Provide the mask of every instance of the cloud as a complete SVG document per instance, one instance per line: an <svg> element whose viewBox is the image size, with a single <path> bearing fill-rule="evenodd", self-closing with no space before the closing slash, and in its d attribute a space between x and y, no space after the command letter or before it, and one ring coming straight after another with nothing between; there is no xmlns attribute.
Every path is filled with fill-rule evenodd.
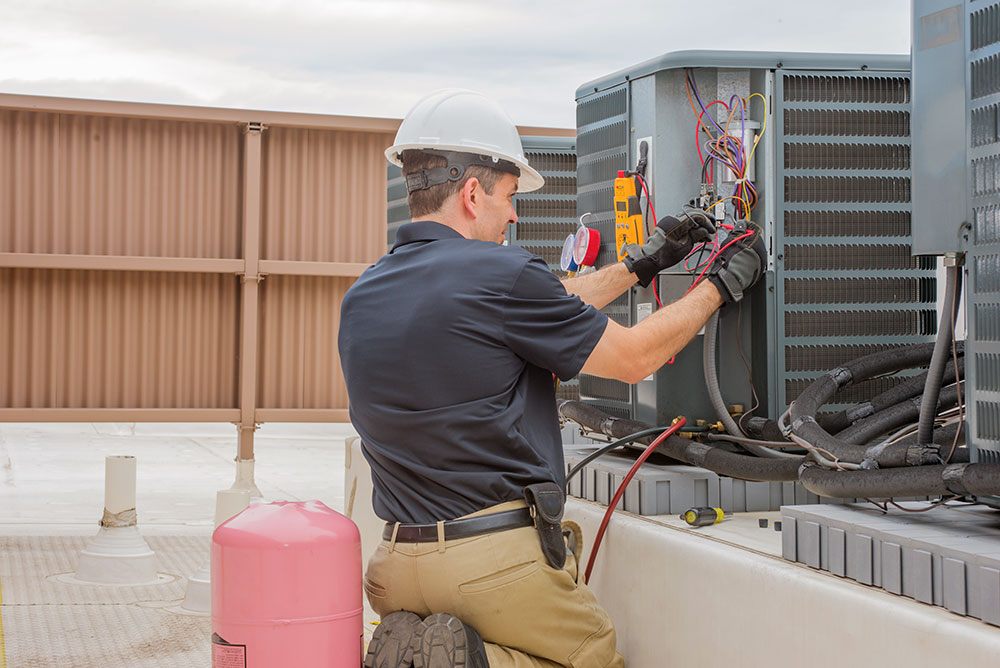
<svg viewBox="0 0 1000 668"><path fill-rule="evenodd" d="M640 1L618 8L593 0L534 2L523 0L487 3L458 0L372 0L335 2L322 0L164 1L105 0L95 3L41 0L0 6L0 85L6 91L137 100L397 117L427 91L446 86L472 87L497 98L519 124L571 126L575 123L573 92L583 83L669 51L688 49L731 49L781 51L906 52L909 48L909 1L842 0L837 3L791 2L787 0Z"/></svg>

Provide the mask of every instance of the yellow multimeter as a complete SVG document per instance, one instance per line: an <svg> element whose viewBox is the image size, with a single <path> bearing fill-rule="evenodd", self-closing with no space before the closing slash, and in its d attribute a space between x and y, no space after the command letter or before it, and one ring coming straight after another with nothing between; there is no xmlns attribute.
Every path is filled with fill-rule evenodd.
<svg viewBox="0 0 1000 668"><path fill-rule="evenodd" d="M639 197L636 190L635 178L625 176L625 171L619 171L614 186L615 226L615 235L617 254L617 258L620 262L626 255L624 249L627 244L635 244L640 245L644 242L643 235L643 222Z"/></svg>

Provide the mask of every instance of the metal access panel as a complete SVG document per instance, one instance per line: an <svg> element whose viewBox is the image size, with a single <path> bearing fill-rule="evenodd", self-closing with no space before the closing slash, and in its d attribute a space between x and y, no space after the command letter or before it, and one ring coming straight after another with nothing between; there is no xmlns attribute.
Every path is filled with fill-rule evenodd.
<svg viewBox="0 0 1000 668"><path fill-rule="evenodd" d="M968 441L973 462L1000 462L1000 3L966 2L967 88L968 216L971 237L967 255L968 284L966 289L968 320L966 367L966 385L968 389ZM1000 508L1000 496L980 500Z"/></svg>
<svg viewBox="0 0 1000 668"><path fill-rule="evenodd" d="M913 0L912 60L913 98L911 121L914 160L912 167L912 217L914 254L942 254L961 250L966 211L964 203L966 196L965 85L966 50L964 40L964 12L962 4L952 0Z"/></svg>
<svg viewBox="0 0 1000 668"><path fill-rule="evenodd" d="M754 405L750 378L762 405L756 414L776 418L815 377L849 359L905 343L931 340L936 331L935 261L911 256L910 121L909 60L901 56L690 51L672 53L583 85L578 90L578 213L594 212L603 242L597 265L615 262L612 182L618 170L635 168L641 140L651 141L649 178L657 216L676 213L700 192L701 166L694 144L695 118L685 85L685 69L691 68L703 101L761 94L750 101L749 121L765 128L751 167L760 200L751 218L764 229L769 248L769 271L739 308L727 308L721 313L719 371L726 404ZM582 399L610 413L661 424L677 415L715 420L703 381L702 338L699 334L671 363L636 386L582 375ZM623 325L633 325L656 308L651 290L635 288L604 310ZM682 296L693 279L680 265L660 274L660 297L666 303ZM849 389L842 401L861 402L899 381L895 378L882 378Z"/></svg>

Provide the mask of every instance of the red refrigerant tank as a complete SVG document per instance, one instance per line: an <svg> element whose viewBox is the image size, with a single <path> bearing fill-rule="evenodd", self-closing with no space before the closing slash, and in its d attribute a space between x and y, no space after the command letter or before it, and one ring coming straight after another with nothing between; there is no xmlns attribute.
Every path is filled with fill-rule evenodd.
<svg viewBox="0 0 1000 668"><path fill-rule="evenodd" d="M211 553L212 635L212 668L274 668L291 665L297 668L358 668L361 662L362 622L361 550L359 529L352 521L317 501L299 502L279 502L253 505L220 525L214 532Z"/></svg>

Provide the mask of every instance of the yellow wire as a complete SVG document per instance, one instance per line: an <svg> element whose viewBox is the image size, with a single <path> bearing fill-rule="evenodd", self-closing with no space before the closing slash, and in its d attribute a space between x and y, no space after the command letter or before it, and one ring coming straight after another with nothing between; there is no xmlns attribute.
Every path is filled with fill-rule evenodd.
<svg viewBox="0 0 1000 668"><path fill-rule="evenodd" d="M760 97L764 105L764 112L761 132L755 137L754 144L748 158L747 164L752 158L759 142L766 130L767 124L768 110L766 98L761 93L753 93L745 101L749 109L749 101L754 97Z"/></svg>
<svg viewBox="0 0 1000 668"><path fill-rule="evenodd" d="M721 198L715 201L712 206L714 206L721 202L731 199L742 203L744 207L744 211L748 212L748 216L750 209L748 200L741 197L737 197L734 195L730 195ZM748 223L752 222L749 217L746 219Z"/></svg>

